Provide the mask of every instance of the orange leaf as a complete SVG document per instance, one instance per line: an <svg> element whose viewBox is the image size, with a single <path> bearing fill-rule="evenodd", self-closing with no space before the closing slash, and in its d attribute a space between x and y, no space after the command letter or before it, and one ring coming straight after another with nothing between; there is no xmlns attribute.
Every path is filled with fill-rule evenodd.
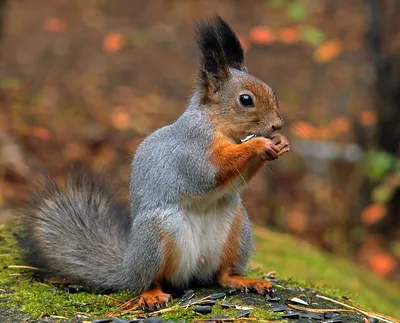
<svg viewBox="0 0 400 323"><path fill-rule="evenodd" d="M351 124L349 118L346 116L338 116L331 121L329 126L332 132L343 134L347 134L349 131L351 127Z"/></svg>
<svg viewBox="0 0 400 323"><path fill-rule="evenodd" d="M305 139L309 139L314 137L316 132L316 130L310 123L303 121L298 121L300 122L296 122L294 127L292 127L292 134L293 134L298 137Z"/></svg>
<svg viewBox="0 0 400 323"><path fill-rule="evenodd" d="M129 127L131 123L130 116L127 112L120 109L118 109L112 114L111 118L113 126L119 129L125 129Z"/></svg>
<svg viewBox="0 0 400 323"><path fill-rule="evenodd" d="M369 205L362 211L361 216L361 221L366 225L371 225L376 223L386 216L387 212L386 206L384 204L378 203L374 203Z"/></svg>
<svg viewBox="0 0 400 323"><path fill-rule="evenodd" d="M360 112L359 119L360 123L365 126L372 126L376 124L377 120L376 112L372 110L364 110Z"/></svg>
<svg viewBox="0 0 400 323"><path fill-rule="evenodd" d="M290 27L283 29L279 34L279 39L282 43L291 44L292 44L298 41L300 36L299 28L295 27Z"/></svg>
<svg viewBox="0 0 400 323"><path fill-rule="evenodd" d="M49 130L45 129L47 128L37 127L31 127L28 131L31 135L44 141L45 141L49 140L51 136Z"/></svg>
<svg viewBox="0 0 400 323"><path fill-rule="evenodd" d="M48 17L44 22L44 29L50 32L59 33L61 33L65 31L67 26L66 22L63 20L59 18L55 17Z"/></svg>
<svg viewBox="0 0 400 323"><path fill-rule="evenodd" d="M113 53L119 51L125 44L125 39L121 34L117 33L110 33L104 38L103 43L103 48L106 52L111 53Z"/></svg>
<svg viewBox="0 0 400 323"><path fill-rule="evenodd" d="M334 136L334 134L329 127L323 126L318 129L315 129L314 133L314 137L317 139L321 140L325 140L332 139Z"/></svg>
<svg viewBox="0 0 400 323"><path fill-rule="evenodd" d="M250 43L248 39L246 37L242 36L238 36L240 42L244 52L246 52L250 47Z"/></svg>
<svg viewBox="0 0 400 323"><path fill-rule="evenodd" d="M342 46L340 42L336 40L330 40L325 42L318 47L314 53L313 58L314 56L314 60L320 63L325 63L332 60L333 59L339 55L342 51Z"/></svg>
<svg viewBox="0 0 400 323"><path fill-rule="evenodd" d="M269 28L261 26L259 26L251 29L249 33L249 37L251 41L255 44L261 45L264 44L268 44L272 43L275 39L275 35L274 34Z"/></svg>
<svg viewBox="0 0 400 323"><path fill-rule="evenodd" d="M298 234L304 232L305 229L307 225L307 217L302 211L298 210L295 209L288 213L287 218L287 226L290 231Z"/></svg>
<svg viewBox="0 0 400 323"><path fill-rule="evenodd" d="M371 257L370 261L370 265L373 271L381 276L388 276L393 273L396 268L397 264L396 261L390 254L382 252L378 252Z"/></svg>

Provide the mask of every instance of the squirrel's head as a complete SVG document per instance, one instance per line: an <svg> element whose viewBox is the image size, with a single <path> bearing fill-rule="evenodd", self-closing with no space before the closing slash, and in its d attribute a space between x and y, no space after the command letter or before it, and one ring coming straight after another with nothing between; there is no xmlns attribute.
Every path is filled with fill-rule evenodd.
<svg viewBox="0 0 400 323"><path fill-rule="evenodd" d="M257 78L249 74L244 64L244 56L242 47L237 36L223 19L218 16L212 20L200 22L197 27L196 36L200 52L198 89L202 106L207 110L216 129L237 142L249 135L268 137L276 130L282 128L283 120L279 112L277 99L273 90L266 84Z"/></svg>

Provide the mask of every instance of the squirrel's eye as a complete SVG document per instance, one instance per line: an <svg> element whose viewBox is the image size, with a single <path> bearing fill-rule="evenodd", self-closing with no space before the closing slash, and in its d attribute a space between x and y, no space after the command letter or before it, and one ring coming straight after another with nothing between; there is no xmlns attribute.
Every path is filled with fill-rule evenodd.
<svg viewBox="0 0 400 323"><path fill-rule="evenodd" d="M242 94L241 96L240 94L239 100L240 104L245 107L253 107L254 105L253 100L250 95L246 94Z"/></svg>

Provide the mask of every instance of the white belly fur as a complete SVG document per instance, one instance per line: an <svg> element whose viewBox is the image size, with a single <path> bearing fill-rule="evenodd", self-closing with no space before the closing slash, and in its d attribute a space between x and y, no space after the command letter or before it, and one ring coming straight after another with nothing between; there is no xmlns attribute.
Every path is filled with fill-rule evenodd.
<svg viewBox="0 0 400 323"><path fill-rule="evenodd" d="M171 282L175 285L185 285L193 277L202 281L206 281L212 277L219 269L222 251L227 240L234 214L229 208L217 209L211 210L201 214L197 213L185 212L185 214L181 214L182 218L182 222L180 222L179 228L175 228L175 242L180 254L177 270L171 278Z"/></svg>

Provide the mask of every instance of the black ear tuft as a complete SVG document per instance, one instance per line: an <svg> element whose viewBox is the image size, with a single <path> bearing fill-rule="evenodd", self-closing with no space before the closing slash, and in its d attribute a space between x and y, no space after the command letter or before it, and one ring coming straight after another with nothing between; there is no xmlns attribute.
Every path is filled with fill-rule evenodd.
<svg viewBox="0 0 400 323"><path fill-rule="evenodd" d="M200 50L200 66L204 71L213 75L219 75L221 71L227 67L227 63L225 57L220 38L218 34L218 29L216 26L215 21L211 20L207 21L205 20L198 23L195 35L196 35L197 42Z"/></svg>
<svg viewBox="0 0 400 323"><path fill-rule="evenodd" d="M243 69L244 58L243 49L239 40L237 36L226 22L219 16L215 17L215 22L218 29L218 34L221 41L223 50L225 54L226 60L229 66L240 70Z"/></svg>
<svg viewBox="0 0 400 323"><path fill-rule="evenodd" d="M223 70L228 67L230 67L241 70L244 70L244 56L242 47L238 38L230 27L218 14L215 18L208 20L202 21L198 24L196 32L196 38L201 54L201 64L205 71L217 75Z"/></svg>

